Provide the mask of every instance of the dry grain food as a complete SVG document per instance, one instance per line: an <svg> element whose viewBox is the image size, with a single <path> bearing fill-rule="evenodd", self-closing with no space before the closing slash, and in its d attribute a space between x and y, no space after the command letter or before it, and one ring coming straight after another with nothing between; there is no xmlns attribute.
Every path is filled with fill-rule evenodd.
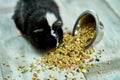
<svg viewBox="0 0 120 80"><path fill-rule="evenodd" d="M73 37L71 33L65 33L63 37L63 43L59 45L60 46L56 48L51 50L46 54L44 55L42 59L42 63L43 63L47 66L51 66L56 67L60 69L73 69L78 68L78 67L82 69L82 72L86 72L86 68L92 65L90 63L95 60L92 57L92 53L96 52L95 51L93 47L88 49L85 49L84 47L89 44L92 39L93 39L95 32L95 26L94 22L93 24L90 23L88 24L84 26L84 25L81 27L79 29L77 33L78 34L74 36Z"/></svg>
<svg viewBox="0 0 120 80"><path fill-rule="evenodd" d="M68 74L70 73L75 77L70 79L75 80L76 80L75 75L76 77L76 74L81 72L84 73L85 73L95 66L93 63L93 61L99 61L99 59L104 50L100 50L98 51L98 55L94 55L92 54L96 52L94 48L92 47L85 49L85 46L89 44L92 40L94 38L95 32L95 24L93 23L94 24L89 23L89 24L84 25L80 27L77 33L78 34L74 36L73 37L71 33L64 33L63 38L63 42L56 48L52 49L46 53L42 57L38 58L33 58L34 62L32 62L29 64L29 68L28 68L24 65L20 65L18 66L18 70L21 71L22 74L29 72L34 72L32 80L40 80L40 77L39 79L38 74L42 74L40 73L49 70L58 70L59 72L65 69L66 70L65 77L67 79L69 78ZM57 75L53 74L49 74L49 78L51 79L55 79L57 80L55 76ZM24 59L24 55L23 54L20 58ZM15 57L16 60L20 59L17 57ZM44 80L48 80L45 76L44 79ZM22 62L25 62L23 59Z"/></svg>

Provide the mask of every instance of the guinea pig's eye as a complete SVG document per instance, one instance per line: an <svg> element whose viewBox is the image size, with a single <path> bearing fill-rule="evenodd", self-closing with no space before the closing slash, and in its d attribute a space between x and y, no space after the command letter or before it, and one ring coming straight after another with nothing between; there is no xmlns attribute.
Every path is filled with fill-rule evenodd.
<svg viewBox="0 0 120 80"><path fill-rule="evenodd" d="M58 26L62 26L62 22L59 20L57 21L52 25Z"/></svg>
<svg viewBox="0 0 120 80"><path fill-rule="evenodd" d="M43 32L44 30L42 27L41 29L37 29L32 32L36 33Z"/></svg>
<svg viewBox="0 0 120 80"><path fill-rule="evenodd" d="M57 21L53 24L53 29L55 30L59 28L61 28L62 24L62 21L59 20Z"/></svg>

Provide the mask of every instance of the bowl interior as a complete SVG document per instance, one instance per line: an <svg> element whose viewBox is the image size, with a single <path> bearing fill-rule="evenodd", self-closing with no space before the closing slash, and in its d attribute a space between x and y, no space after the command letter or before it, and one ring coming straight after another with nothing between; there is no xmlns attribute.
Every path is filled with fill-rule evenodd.
<svg viewBox="0 0 120 80"><path fill-rule="evenodd" d="M94 16L91 14L87 13L79 17L76 23L73 31L73 35L79 35L77 34L81 35L79 33L79 29L83 29L84 31L83 32L85 35L84 37L86 38L90 38L91 34L93 34L91 38L92 39L88 39L91 41L87 42L86 43L85 48L89 48L93 43L95 41L96 35L96 29L97 31L96 24L96 20ZM90 31L93 27L94 31L91 31L90 33ZM86 37L86 34L88 34L87 37ZM88 30L89 34L87 32ZM88 28L85 28L86 27Z"/></svg>
<svg viewBox="0 0 120 80"><path fill-rule="evenodd" d="M78 24L79 26L80 24L80 28L81 27L85 26L83 27L88 26L88 24L92 24L96 25L96 22L94 17L92 17L94 16L90 14L86 14L80 18Z"/></svg>

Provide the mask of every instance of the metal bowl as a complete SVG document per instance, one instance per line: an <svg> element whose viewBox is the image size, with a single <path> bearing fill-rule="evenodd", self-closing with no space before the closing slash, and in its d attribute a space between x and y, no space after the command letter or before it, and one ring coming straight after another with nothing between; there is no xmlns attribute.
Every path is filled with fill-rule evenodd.
<svg viewBox="0 0 120 80"><path fill-rule="evenodd" d="M73 33L72 33L74 37L77 33L77 31L81 26L83 22L83 21L87 21L87 22L91 23L91 22L89 19L93 19L92 20L94 19L95 27L95 31L96 29L95 34L93 38L88 45L85 46L86 49L96 45L97 44L102 40L104 34L103 31L104 27L102 23L103 22L100 22L98 17L95 11L93 10L87 10L83 12L78 18L75 24L73 29ZM89 20L90 21L88 21L88 20ZM93 23L93 20L92 22Z"/></svg>

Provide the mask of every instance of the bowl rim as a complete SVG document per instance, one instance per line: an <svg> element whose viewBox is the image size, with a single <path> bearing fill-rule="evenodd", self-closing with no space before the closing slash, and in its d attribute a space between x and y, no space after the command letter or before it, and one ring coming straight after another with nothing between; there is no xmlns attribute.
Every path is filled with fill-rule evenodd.
<svg viewBox="0 0 120 80"><path fill-rule="evenodd" d="M87 10L83 12L78 18L74 26L72 35L75 36L76 35L76 31L78 28L78 24L81 18L85 15L90 14L92 17L93 15L93 17L95 20L96 25L96 29L95 36L94 36L92 41L86 46L85 45L85 49L86 49L92 46L92 45L95 41L97 37L98 33L98 29L99 23L100 22L98 17L95 11L93 10Z"/></svg>

